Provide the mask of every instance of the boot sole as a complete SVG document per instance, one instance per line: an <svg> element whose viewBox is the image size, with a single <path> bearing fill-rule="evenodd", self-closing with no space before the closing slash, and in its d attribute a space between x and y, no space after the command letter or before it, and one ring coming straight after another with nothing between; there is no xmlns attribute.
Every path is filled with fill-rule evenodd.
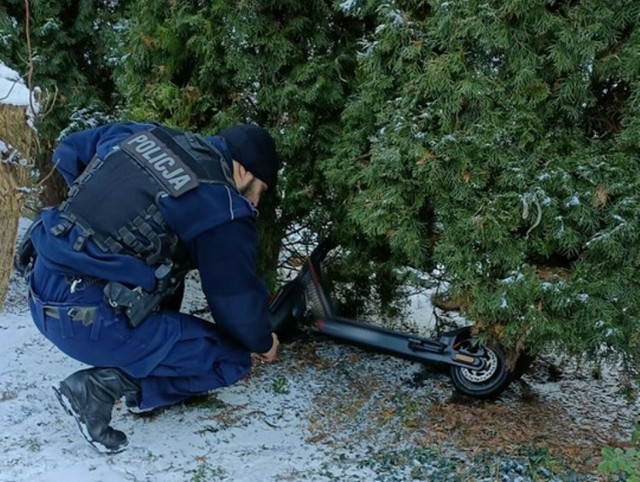
<svg viewBox="0 0 640 482"><path fill-rule="evenodd" d="M87 426L83 418L79 415L78 410L72 396L67 394L65 388L61 384L60 388L52 387L56 396L56 397L66 413L74 418L83 436L92 447L98 452L105 455L114 454L121 452L125 449L128 444L128 441L123 444L119 447L114 449L108 447L93 439L88 431Z"/></svg>

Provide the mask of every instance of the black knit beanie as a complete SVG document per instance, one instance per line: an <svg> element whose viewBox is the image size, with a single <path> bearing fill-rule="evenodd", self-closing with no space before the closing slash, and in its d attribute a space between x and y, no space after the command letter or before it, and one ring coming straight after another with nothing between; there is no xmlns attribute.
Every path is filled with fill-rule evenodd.
<svg viewBox="0 0 640 482"><path fill-rule="evenodd" d="M232 158L241 164L245 169L264 182L273 189L277 181L277 175L279 167L279 162L276 150L275 141L267 131L259 126L247 124L240 124L221 131L218 135L224 138L231 154Z"/></svg>

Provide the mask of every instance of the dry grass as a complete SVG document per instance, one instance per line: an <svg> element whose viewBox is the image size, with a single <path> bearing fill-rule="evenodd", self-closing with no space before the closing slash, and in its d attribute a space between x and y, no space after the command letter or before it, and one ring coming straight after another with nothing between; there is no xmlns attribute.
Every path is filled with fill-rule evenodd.
<svg viewBox="0 0 640 482"><path fill-rule="evenodd" d="M25 108L21 107L0 104L0 139L6 143L11 145L21 153L23 157L29 158L33 151L34 131L26 124L26 112Z"/></svg>
<svg viewBox="0 0 640 482"><path fill-rule="evenodd" d="M548 449L550 453L559 458L574 469L583 472L594 472L602 446L608 442L605 434L594 431L592 427L576 424L561 404L540 400L525 400L504 405L478 402L466 405L462 408L456 403L434 405L429 408L429 425L422 432L422 445L442 444L454 440L457 447L474 457L487 450L514 456L521 455L523 450L530 450L535 447Z"/></svg>
<svg viewBox="0 0 640 482"><path fill-rule="evenodd" d="M546 382L546 365L540 361L528 377L530 383L514 383L511 389L497 401L470 400L453 394L450 379L429 369L417 375L413 381L399 379L384 368L379 374L375 369L384 366L401 367L390 362L379 365L371 361L375 355L346 348L338 360L327 353L328 345L312 343L287 345L286 351L292 356L288 359L287 376L308 370L316 372L313 407L307 414L309 425L308 443L319 443L328 447L346 447L354 441L393 448L396 443L408 443L415 447L431 448L442 453L465 454L469 461L480 460L488 451L499 457L525 458L531 456L533 463L544 453L545 460L536 463L561 472L569 468L579 474L595 476L603 446L624 446L626 437L619 437L627 422L625 405L616 403L616 399L606 395L609 388L594 381L589 393L581 388L590 380L581 380L579 374L570 372L558 382ZM568 396L559 399L548 393L547 383Z"/></svg>
<svg viewBox="0 0 640 482"><path fill-rule="evenodd" d="M0 232L0 308L3 306L7 291L12 268L13 256L19 218L25 201L24 196L18 189L28 184L28 168L20 164L20 160L31 158L34 135L33 131L26 124L25 108L4 105L0 105L0 140L9 147L9 152L1 154L0 171L0 218L2 225Z"/></svg>

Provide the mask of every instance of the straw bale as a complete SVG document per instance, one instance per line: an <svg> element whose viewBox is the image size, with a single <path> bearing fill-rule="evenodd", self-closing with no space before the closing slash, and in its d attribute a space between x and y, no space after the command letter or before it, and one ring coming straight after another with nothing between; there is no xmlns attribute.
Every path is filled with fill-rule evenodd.
<svg viewBox="0 0 640 482"><path fill-rule="evenodd" d="M14 106L0 105L0 141L9 149L5 152L0 149L0 221L1 225L0 230L0 310L4 303L12 270L18 224L25 198L19 188L28 187L29 179L29 167L24 163L31 158L34 139L34 131L26 124L26 113L24 108Z"/></svg>

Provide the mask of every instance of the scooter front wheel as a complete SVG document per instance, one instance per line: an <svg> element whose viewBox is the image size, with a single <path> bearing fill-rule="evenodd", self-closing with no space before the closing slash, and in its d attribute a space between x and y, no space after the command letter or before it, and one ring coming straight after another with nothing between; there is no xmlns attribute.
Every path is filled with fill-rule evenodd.
<svg viewBox="0 0 640 482"><path fill-rule="evenodd" d="M469 339L462 342L461 348L471 353L480 354L485 361L485 365L482 369L478 370L456 366L452 366L450 374L455 389L460 393L467 396L483 399L495 398L508 386L511 381L511 373L507 368L503 351L499 347L487 346L482 347L474 345Z"/></svg>

